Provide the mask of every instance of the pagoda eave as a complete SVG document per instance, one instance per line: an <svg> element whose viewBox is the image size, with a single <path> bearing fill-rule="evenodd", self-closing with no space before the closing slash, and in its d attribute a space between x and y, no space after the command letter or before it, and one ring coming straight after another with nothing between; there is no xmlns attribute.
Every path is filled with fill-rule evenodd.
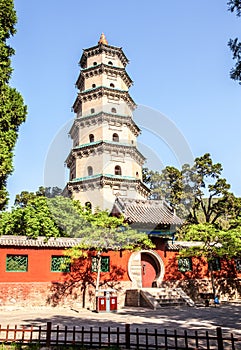
<svg viewBox="0 0 241 350"><path fill-rule="evenodd" d="M103 52L105 52L111 55L117 55L122 63L124 67L129 63L129 61L122 50L122 48L104 44L99 44L90 48L86 49L83 50L83 53L79 62L79 66L80 64L81 68L85 68L87 59L89 57L100 54Z"/></svg>
<svg viewBox="0 0 241 350"><path fill-rule="evenodd" d="M132 80L127 73L124 68L109 65L102 63L101 64L95 65L82 70L76 82L76 86L81 90L81 84L84 78L88 78L93 77L93 76L102 74L103 72L110 73L118 74L122 77L123 81L127 84L128 88L132 85L133 85L133 81Z"/></svg>
<svg viewBox="0 0 241 350"><path fill-rule="evenodd" d="M71 163L73 159L74 158L78 158L87 157L94 154L101 154L106 152L110 153L112 152L120 154L118 155L123 155L123 153L125 157L128 155L136 160L138 164L142 166L144 163L146 159L138 150L136 146L111 142L109 141L97 141L95 142L86 144L73 148L66 160L65 164L66 163L68 167Z"/></svg>
<svg viewBox="0 0 241 350"><path fill-rule="evenodd" d="M131 187L135 188L138 192L143 194L146 198L150 193L150 191L148 187L139 179L122 176L113 175L107 174L97 174L99 175L88 176L83 178L79 178L73 179L74 180L68 182L67 187L68 191L79 191L84 189L88 189L89 187L100 188L106 186L111 186L111 187L115 185L124 186L129 188Z"/></svg>
<svg viewBox="0 0 241 350"><path fill-rule="evenodd" d="M73 136L74 131L76 127L80 127L82 128L86 126L93 125L97 125L101 123L106 122L110 125L113 126L120 126L125 125L130 128L130 129L136 137L140 135L141 131L140 129L134 121L131 116L127 116L118 114L115 114L104 112L103 111L96 114L91 114L84 116L83 116L76 118L69 132L69 135Z"/></svg>
<svg viewBox="0 0 241 350"><path fill-rule="evenodd" d="M136 104L127 91L107 87L103 86L99 86L99 87L94 88L80 92L79 93L72 107L75 113L77 113L79 104L82 102L90 101L97 98L100 98L105 95L110 98L116 98L123 99L129 106L133 111L137 106Z"/></svg>

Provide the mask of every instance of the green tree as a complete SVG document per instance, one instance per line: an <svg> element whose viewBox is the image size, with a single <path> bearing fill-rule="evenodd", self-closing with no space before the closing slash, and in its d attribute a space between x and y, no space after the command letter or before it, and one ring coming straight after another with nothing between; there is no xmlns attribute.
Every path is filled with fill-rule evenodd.
<svg viewBox="0 0 241 350"><path fill-rule="evenodd" d="M183 164L181 171L168 165L161 173L149 171L148 174L149 177L148 182L152 192L152 196L156 199L164 199L175 209L180 217L186 218L188 223L210 223L214 224L218 221L226 222L233 218L237 215L237 202L234 196L230 191L230 186L225 179L221 177L222 171L222 164L213 162L209 153L207 153L202 156L196 158L193 165Z"/></svg>
<svg viewBox="0 0 241 350"><path fill-rule="evenodd" d="M225 230L218 229L215 225L208 223L203 224L189 225L185 227L185 228L179 236L180 239L187 241L198 241L197 246L196 244L180 251L180 256L187 257L205 257L209 264L212 286L214 295L216 295L216 290L214 277L213 273L212 262L217 257L225 259L230 259L241 256L241 226L237 226L236 228Z"/></svg>
<svg viewBox="0 0 241 350"><path fill-rule="evenodd" d="M182 172L185 185L184 190L184 198L188 197L188 219L190 223L194 223L196 224L204 222L208 223L215 224L220 217L228 217L233 206L234 202L234 198L233 194L229 192L230 186L225 179L221 177L222 170L222 165L219 163L213 163L210 154L207 153L202 156L195 159L194 166L191 167L187 165L183 166ZM193 202L189 202L192 195L193 197Z"/></svg>
<svg viewBox="0 0 241 350"><path fill-rule="evenodd" d="M238 38L234 38L236 39L230 39L228 43L228 45L233 54L233 58L236 62L234 67L231 69L230 74L231 79L238 81L240 85L241 83L241 44L238 40ZM239 0L232 0L228 1L228 10L231 12L235 12L238 17L240 17L241 15L241 1Z"/></svg>
<svg viewBox="0 0 241 350"><path fill-rule="evenodd" d="M81 238L81 242L76 246L67 250L66 252L67 258L66 263L73 263L80 258L88 258L87 250L92 249L96 251L98 260L97 264L96 291L97 292L99 288L101 275L101 254L108 251L133 250L143 248L148 249L156 247L151 241L146 233L142 233L132 229L131 227L124 223L124 217L117 218L109 216L108 211L98 211L96 214L89 213L88 221L92 224L79 232L79 238Z"/></svg>
<svg viewBox="0 0 241 350"><path fill-rule="evenodd" d="M13 172L13 151L17 140L19 127L26 119L27 110L22 97L14 88L10 87L9 83L12 72L10 57L14 54L14 50L7 44L7 40L16 33L15 27L17 20L16 13L14 9L14 5L12 0L0 0L0 210L4 209L8 202L8 196L6 187L8 176Z"/></svg>
<svg viewBox="0 0 241 350"><path fill-rule="evenodd" d="M56 224L52 217L46 198L42 196L36 196L29 200L26 206L17 206L13 208L11 212L1 212L0 229L0 235L24 235L32 238L36 238L39 236L43 236L47 238L52 237L58 237L64 234Z"/></svg>

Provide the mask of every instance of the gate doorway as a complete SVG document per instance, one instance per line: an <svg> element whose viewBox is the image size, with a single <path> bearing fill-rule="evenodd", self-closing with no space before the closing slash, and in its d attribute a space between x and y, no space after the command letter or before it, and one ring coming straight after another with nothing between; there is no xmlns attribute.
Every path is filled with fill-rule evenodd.
<svg viewBox="0 0 241 350"><path fill-rule="evenodd" d="M142 281L142 287L145 288L149 288L153 287L157 285L157 280L160 270L154 257L146 252L142 252L144 253L141 253L141 261Z"/></svg>
<svg viewBox="0 0 241 350"><path fill-rule="evenodd" d="M164 276L165 270L164 262L160 256L156 251L152 250L143 250L141 251L133 252L130 257L128 264L128 272L130 279L132 282L132 288L143 288L160 287Z"/></svg>

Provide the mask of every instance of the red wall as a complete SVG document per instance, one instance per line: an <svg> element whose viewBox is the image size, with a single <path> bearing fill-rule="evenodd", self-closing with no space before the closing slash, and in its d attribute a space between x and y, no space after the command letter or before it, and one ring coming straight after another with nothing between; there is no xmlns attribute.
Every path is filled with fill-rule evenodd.
<svg viewBox="0 0 241 350"><path fill-rule="evenodd" d="M61 280L65 278L66 273L58 272L51 272L51 255L64 255L64 249L32 248L15 248L1 247L0 260L0 282L52 282ZM110 264L111 268L110 273L101 273L101 275L107 278L114 275L117 280L125 281L129 280L127 272L128 261L130 254L129 252L111 252L111 254L103 253L102 256L110 256ZM7 254L22 255L28 255L28 272L6 272L6 258ZM82 269L86 270L87 266L91 267L91 258L84 261L82 265ZM96 255L95 252L90 252L90 255ZM93 273L94 278L95 273Z"/></svg>
<svg viewBox="0 0 241 350"><path fill-rule="evenodd" d="M17 248L1 247L0 260L0 282L51 282L64 281L69 274L58 272L51 272L51 255L64 255L64 249L34 248ZM178 265L177 258L178 252L172 251L165 251L164 243L158 243L156 246L156 250L163 260L165 267L165 271L164 280L169 280L203 278L210 278L207 264L205 259L192 258L193 266L193 271L183 273L183 272L178 271ZM129 278L127 270L128 266L128 262L131 252L126 251L114 252L113 251L108 253L102 253L103 256L110 256L110 273L101 273L101 279L120 281L129 281ZM6 272L6 258L7 254L24 255L28 255L28 272ZM241 273L236 271L232 261L221 261L221 271L214 272L217 277L237 277L241 278ZM87 271L91 272L91 256L97 255L93 251L89 251L89 259L85 259L74 269L72 269L72 275L77 273L83 276ZM94 280L97 273L91 273L91 274Z"/></svg>
<svg viewBox="0 0 241 350"><path fill-rule="evenodd" d="M165 242L158 239L155 240L153 240L156 246L156 250L158 254L159 254L163 261L165 266L165 270L164 281L173 280L196 279L210 279L210 272L208 268L207 260L204 258L196 258L192 257L192 271L182 272L178 271L178 259L179 251L166 251L165 246ZM214 271L214 276L218 278L241 278L241 271L237 271L233 260L228 261L221 259L221 271Z"/></svg>

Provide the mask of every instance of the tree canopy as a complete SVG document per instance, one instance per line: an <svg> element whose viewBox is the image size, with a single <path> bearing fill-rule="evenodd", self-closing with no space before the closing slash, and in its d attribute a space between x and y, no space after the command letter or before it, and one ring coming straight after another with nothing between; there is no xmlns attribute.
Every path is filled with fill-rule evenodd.
<svg viewBox="0 0 241 350"><path fill-rule="evenodd" d="M111 217L107 211L97 211L92 213L90 209L81 206L79 201L75 201L69 198L57 195L50 198L45 197L51 193L58 193L57 189L53 191L40 187L36 193L24 191L16 196L15 204L11 211L5 211L0 214L0 235L25 235L32 238L36 238L43 235L47 239L50 237L76 237L81 238L81 243L78 248L81 249L87 249L92 248L98 251L109 249L117 250L122 249L132 249L139 245L149 247L153 246L147 235L131 229L124 221L124 217Z"/></svg>
<svg viewBox="0 0 241 350"><path fill-rule="evenodd" d="M150 186L152 192L152 196L157 199L164 199L176 210L178 215L184 219L190 224L209 223L214 224L219 221L224 223L234 218L240 210L240 205L238 205L238 201L230 191L230 187L225 178L222 178L222 164L213 162L209 153L207 153L202 156L196 158L193 165L184 164L181 170L168 166L160 173L146 170L146 181Z"/></svg>
<svg viewBox="0 0 241 350"><path fill-rule="evenodd" d="M236 62L234 67L231 69L230 74L231 79L238 81L240 85L241 83L241 41L240 43L237 37L234 39L230 39L228 43L228 45L233 54L233 58ZM228 1L228 10L231 12L236 14L236 16L240 17L241 15L241 1L239 0L232 0Z"/></svg>
<svg viewBox="0 0 241 350"><path fill-rule="evenodd" d="M183 255L206 257L209 261L216 257L220 257L229 259L236 257L240 257L241 251L241 241L240 228L224 230L218 228L214 225L207 223L202 224L192 225L187 226L185 232L184 230L179 237L188 241L197 241L201 243L199 245L195 245L184 250L182 252Z"/></svg>
<svg viewBox="0 0 241 350"><path fill-rule="evenodd" d="M13 151L17 140L19 127L26 119L27 110L24 104L21 94L9 85L12 72L10 57L14 54L14 50L7 44L7 40L16 33L15 27L17 20L16 14L14 7L13 0L0 0L0 51L1 55L0 64L0 146L0 210L4 209L8 202L8 196L6 187L7 185L7 179L13 170Z"/></svg>

